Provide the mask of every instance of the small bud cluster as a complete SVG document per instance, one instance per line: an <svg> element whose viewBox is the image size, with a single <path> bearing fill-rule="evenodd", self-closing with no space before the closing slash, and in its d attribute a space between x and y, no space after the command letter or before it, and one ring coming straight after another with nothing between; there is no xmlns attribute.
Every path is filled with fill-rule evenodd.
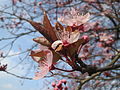
<svg viewBox="0 0 120 90"><path fill-rule="evenodd" d="M53 82L52 85L52 86L54 89L55 90L68 90L68 87L66 85L67 81L65 79L61 79L63 80L58 81L58 83Z"/></svg>
<svg viewBox="0 0 120 90"><path fill-rule="evenodd" d="M0 65L0 71L6 71L7 67L7 64L3 65Z"/></svg>

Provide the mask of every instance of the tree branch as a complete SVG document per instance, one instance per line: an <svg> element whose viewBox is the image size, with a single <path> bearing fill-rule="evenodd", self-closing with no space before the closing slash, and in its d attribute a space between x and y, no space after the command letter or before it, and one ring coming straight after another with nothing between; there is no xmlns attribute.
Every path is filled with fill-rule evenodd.
<svg viewBox="0 0 120 90"><path fill-rule="evenodd" d="M3 71L3 72L7 72L6 73L16 77L18 78L25 79L32 80L34 79L22 76L19 76L15 74L11 73L7 71Z"/></svg>

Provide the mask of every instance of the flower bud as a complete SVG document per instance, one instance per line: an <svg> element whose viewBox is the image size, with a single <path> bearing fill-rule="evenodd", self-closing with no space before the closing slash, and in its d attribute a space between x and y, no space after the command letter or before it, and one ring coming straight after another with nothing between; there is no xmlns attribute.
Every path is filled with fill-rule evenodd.
<svg viewBox="0 0 120 90"><path fill-rule="evenodd" d="M60 90L58 88L54 88L54 90Z"/></svg>
<svg viewBox="0 0 120 90"><path fill-rule="evenodd" d="M86 35L82 36L82 37L85 41L86 44L89 40L89 37Z"/></svg>
<svg viewBox="0 0 120 90"><path fill-rule="evenodd" d="M68 87L65 87L64 90L68 90Z"/></svg>
<svg viewBox="0 0 120 90"><path fill-rule="evenodd" d="M62 44L62 41L60 40L58 40L54 42L51 47L55 50L56 49L58 45Z"/></svg>
<svg viewBox="0 0 120 90"><path fill-rule="evenodd" d="M62 83L60 81L56 86L59 88L63 87L62 86Z"/></svg>
<svg viewBox="0 0 120 90"><path fill-rule="evenodd" d="M42 2L38 2L38 5L42 5Z"/></svg>
<svg viewBox="0 0 120 90"><path fill-rule="evenodd" d="M62 81L62 83L66 84L67 81L64 79L60 80Z"/></svg>
<svg viewBox="0 0 120 90"><path fill-rule="evenodd" d="M52 86L55 87L56 85L55 81L54 83L53 81Z"/></svg>

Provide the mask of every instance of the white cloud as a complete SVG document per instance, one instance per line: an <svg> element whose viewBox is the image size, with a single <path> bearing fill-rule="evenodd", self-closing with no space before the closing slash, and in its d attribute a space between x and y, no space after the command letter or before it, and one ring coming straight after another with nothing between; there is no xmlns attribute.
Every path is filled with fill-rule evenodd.
<svg viewBox="0 0 120 90"><path fill-rule="evenodd" d="M8 74L4 72L0 72L0 79L7 77L8 77Z"/></svg>
<svg viewBox="0 0 120 90"><path fill-rule="evenodd" d="M13 85L9 83L7 84L2 85L3 88L12 89L13 87Z"/></svg>
<svg viewBox="0 0 120 90"><path fill-rule="evenodd" d="M0 90L21 90L21 88L16 86L18 85L17 84L15 85L11 83L5 83L1 85L0 86Z"/></svg>

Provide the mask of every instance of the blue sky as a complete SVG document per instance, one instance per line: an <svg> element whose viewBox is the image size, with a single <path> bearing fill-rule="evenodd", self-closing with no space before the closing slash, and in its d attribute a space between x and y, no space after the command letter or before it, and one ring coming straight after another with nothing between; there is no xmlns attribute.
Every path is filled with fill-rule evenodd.
<svg viewBox="0 0 120 90"><path fill-rule="evenodd" d="M0 90L48 90L48 89L41 87L43 86L43 82L47 79L35 80L30 80L20 79L13 76L7 74L3 72L0 72ZM12 70L8 71L10 72L20 76L25 76L26 72L27 72L31 73L27 76L31 77L35 76L33 74L34 70L33 72L32 68L29 72L28 70L31 66L33 64L30 64L35 62L29 61L32 63L27 62L19 65L14 69L12 69L10 68L12 68L17 65L20 61L18 58L18 56L12 56L14 57L4 58L6 59L0 58L0 60L2 63L3 64L8 64L8 70L10 69ZM23 36L25 37L18 39L15 43L15 48L12 49L9 54L10 55L19 53L18 49L20 42L21 44L22 42L21 47L25 47L21 49L25 49L25 48L27 49L30 45L28 44L33 42L31 37L27 37ZM0 38L3 37L9 36L9 34L5 31L7 30L0 29ZM5 4L9 4L11 0L0 0L0 7L1 7ZM0 47L0 49L2 45L6 44L6 42L2 42ZM7 52L7 48L2 51Z"/></svg>

